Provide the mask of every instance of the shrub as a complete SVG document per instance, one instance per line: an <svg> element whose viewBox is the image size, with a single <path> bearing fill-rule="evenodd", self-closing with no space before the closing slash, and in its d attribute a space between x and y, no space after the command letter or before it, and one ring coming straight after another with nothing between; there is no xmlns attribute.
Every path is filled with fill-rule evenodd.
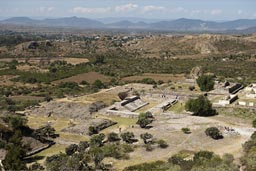
<svg viewBox="0 0 256 171"><path fill-rule="evenodd" d="M195 86L189 86L189 90L192 91L195 89Z"/></svg>
<svg viewBox="0 0 256 171"><path fill-rule="evenodd" d="M49 102L52 100L53 100L53 98L49 96L46 96L44 99L44 101Z"/></svg>
<svg viewBox="0 0 256 171"><path fill-rule="evenodd" d="M124 132L126 133L122 133L121 136L122 140L129 144L133 143L135 140L135 135L131 132Z"/></svg>
<svg viewBox="0 0 256 171"><path fill-rule="evenodd" d="M144 144L148 144L148 140L153 138L153 135L148 133L143 133L145 134L141 134L140 136L144 143Z"/></svg>
<svg viewBox="0 0 256 171"><path fill-rule="evenodd" d="M84 152L89 146L89 142L85 141L80 141L78 147L77 151L78 150L80 152Z"/></svg>
<svg viewBox="0 0 256 171"><path fill-rule="evenodd" d="M113 142L120 141L121 140L118 135L117 133L112 132L108 134L108 140L109 142Z"/></svg>
<svg viewBox="0 0 256 171"><path fill-rule="evenodd" d="M150 78L146 78L142 79L140 82L139 80L140 83L149 84L156 85L156 81L154 79Z"/></svg>
<svg viewBox="0 0 256 171"><path fill-rule="evenodd" d="M195 152L193 159L195 162L202 161L204 159L210 160L211 159L214 157L214 153L213 152L205 151L200 151L196 153Z"/></svg>
<svg viewBox="0 0 256 171"><path fill-rule="evenodd" d="M128 95L128 93L126 92L120 92L119 91L118 96L121 100L124 100Z"/></svg>
<svg viewBox="0 0 256 171"><path fill-rule="evenodd" d="M256 140L256 130L251 136L252 141L253 140Z"/></svg>
<svg viewBox="0 0 256 171"><path fill-rule="evenodd" d="M145 144L146 151L153 151L154 149L152 145L150 144Z"/></svg>
<svg viewBox="0 0 256 171"><path fill-rule="evenodd" d="M89 128L89 134L90 136L94 134L98 134L99 133L98 129L94 126L89 126L88 130Z"/></svg>
<svg viewBox="0 0 256 171"><path fill-rule="evenodd" d="M252 125L255 129L256 127L256 119L254 119L252 123Z"/></svg>
<svg viewBox="0 0 256 171"><path fill-rule="evenodd" d="M136 124L140 125L141 128L146 128L148 124L152 123L154 118L153 117L152 113L148 112L144 113L140 113L138 119L137 123Z"/></svg>
<svg viewBox="0 0 256 171"><path fill-rule="evenodd" d="M134 150L133 146L132 146L128 144L122 144L122 146L124 153L129 153L134 151Z"/></svg>
<svg viewBox="0 0 256 171"><path fill-rule="evenodd" d="M5 142L1 140L0 141L0 149L1 149L5 148Z"/></svg>
<svg viewBox="0 0 256 171"><path fill-rule="evenodd" d="M192 131L188 128L182 128L182 130L181 128L182 132L186 134L190 134L191 132Z"/></svg>
<svg viewBox="0 0 256 171"><path fill-rule="evenodd" d="M104 83L103 83L99 80L94 80L96 81L92 84L93 88L98 89L106 88L105 87Z"/></svg>
<svg viewBox="0 0 256 171"><path fill-rule="evenodd" d="M90 84L86 81L84 80L79 83L82 85L88 85Z"/></svg>
<svg viewBox="0 0 256 171"><path fill-rule="evenodd" d="M70 156L71 155L75 153L78 149L78 145L74 144L69 145L68 148L67 146L65 150L66 154Z"/></svg>
<svg viewBox="0 0 256 171"><path fill-rule="evenodd" d="M219 139L223 138L222 134L221 133L218 128L214 127L209 127L211 128L207 128L205 131L205 133L208 137L209 136L214 139L216 140Z"/></svg>
<svg viewBox="0 0 256 171"><path fill-rule="evenodd" d="M90 140L90 146L95 147L99 147L103 146L103 141L105 138L105 136L102 132L101 134L92 136L92 138Z"/></svg>
<svg viewBox="0 0 256 171"><path fill-rule="evenodd" d="M160 148L167 148L168 146L167 142L164 140L158 140L157 143Z"/></svg>
<svg viewBox="0 0 256 171"><path fill-rule="evenodd" d="M79 89L79 87L77 83L75 82L62 82L59 84L59 88L64 88L75 89Z"/></svg>

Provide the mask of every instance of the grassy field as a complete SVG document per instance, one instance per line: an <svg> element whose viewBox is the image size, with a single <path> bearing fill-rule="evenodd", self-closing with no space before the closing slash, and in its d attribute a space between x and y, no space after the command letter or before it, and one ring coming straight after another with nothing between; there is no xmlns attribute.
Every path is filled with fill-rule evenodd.
<svg viewBox="0 0 256 171"><path fill-rule="evenodd" d="M97 115L97 117L102 118L109 119L115 122L117 122L117 124L105 129L102 131L100 132L107 134L111 132L118 132L120 127L122 130L126 130L128 128L132 125L136 125L137 119L133 118L124 118L116 116L111 116Z"/></svg>
<svg viewBox="0 0 256 171"><path fill-rule="evenodd" d="M177 103L170 107L167 111L167 112L170 111L176 113L182 113L185 109L185 103L179 102L177 102Z"/></svg>
<svg viewBox="0 0 256 171"><path fill-rule="evenodd" d="M116 94L106 92L102 91L104 92L100 92L88 95L82 96L77 98L77 101L86 102L90 102L92 103L96 101L102 101L108 105L110 105L114 102L112 101L118 101L120 100Z"/></svg>

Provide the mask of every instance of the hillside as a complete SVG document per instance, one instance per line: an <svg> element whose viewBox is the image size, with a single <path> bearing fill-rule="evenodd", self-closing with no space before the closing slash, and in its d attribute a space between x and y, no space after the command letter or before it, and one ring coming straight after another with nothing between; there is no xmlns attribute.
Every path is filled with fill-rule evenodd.
<svg viewBox="0 0 256 171"><path fill-rule="evenodd" d="M121 20L111 20L114 22L104 24L104 19L100 19L100 21L93 19L86 18L70 17L50 19L37 20L31 19L27 17L15 17L0 21L1 24L11 24L23 26L49 27L59 27L87 29L95 28L100 29L130 29L151 30L174 31L196 32L207 31L220 32L230 30L239 30L248 29L256 26L256 19L242 19L231 21L221 22L198 20L200 19L190 19L182 18L174 20L165 20L150 22L146 22L141 19Z"/></svg>
<svg viewBox="0 0 256 171"><path fill-rule="evenodd" d="M256 54L256 42L255 35L243 36L222 35L214 34L201 34L199 35L180 35L172 36L168 35L152 36L144 36L139 39L135 36L131 36L125 41L122 36L111 39L107 36L102 35L99 39L89 38L79 38L82 39L87 39L86 41L78 40L68 41L70 40L51 40L31 41L17 44L17 45L9 47L1 46L0 51L2 56L10 56L29 57L44 57L48 56L55 57L62 56L69 57L82 55L85 56L90 56L90 54L99 53L103 53L109 51L121 50L140 57L153 58L151 57L162 58L184 58L203 57L211 55L226 54L224 55L239 54ZM33 44L37 45L34 48Z"/></svg>

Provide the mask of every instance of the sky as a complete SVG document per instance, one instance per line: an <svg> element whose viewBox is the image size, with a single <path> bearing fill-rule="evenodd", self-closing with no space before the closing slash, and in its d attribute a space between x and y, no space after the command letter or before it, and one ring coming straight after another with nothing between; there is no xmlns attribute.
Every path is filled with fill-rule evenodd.
<svg viewBox="0 0 256 171"><path fill-rule="evenodd" d="M239 19L245 18L250 19L256 19L256 0L0 0L0 18L19 17L24 16L34 18L48 18L69 17L73 16L90 18L123 17L149 18L156 19L172 19L185 18L221 21Z"/></svg>

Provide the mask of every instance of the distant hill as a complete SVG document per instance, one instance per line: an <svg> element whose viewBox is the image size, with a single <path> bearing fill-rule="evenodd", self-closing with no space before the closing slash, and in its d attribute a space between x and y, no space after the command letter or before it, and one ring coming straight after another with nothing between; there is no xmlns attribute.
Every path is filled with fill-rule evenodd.
<svg viewBox="0 0 256 171"><path fill-rule="evenodd" d="M62 18L53 19L35 20L31 19L27 17L16 17L8 19L7 19L0 22L0 23L7 24L25 25L28 26L39 26L58 27L62 27L81 28L100 28L104 26L104 24L98 21L85 18L72 17Z"/></svg>
<svg viewBox="0 0 256 171"><path fill-rule="evenodd" d="M15 17L0 21L0 24L10 24L28 26L38 26L57 27L80 28L84 29L89 28L104 28L113 29L111 28L120 29L140 29L155 30L178 31L222 31L233 30L231 31L240 30L246 30L256 26L256 19L242 19L231 21L220 22L199 20L197 19L191 19L181 18L176 20L164 21L159 21L150 23L133 19L134 22L127 20L121 20L116 22L110 23L104 23L99 21L86 18L71 17L51 19L37 20L26 17ZM99 19L102 21L105 19Z"/></svg>

